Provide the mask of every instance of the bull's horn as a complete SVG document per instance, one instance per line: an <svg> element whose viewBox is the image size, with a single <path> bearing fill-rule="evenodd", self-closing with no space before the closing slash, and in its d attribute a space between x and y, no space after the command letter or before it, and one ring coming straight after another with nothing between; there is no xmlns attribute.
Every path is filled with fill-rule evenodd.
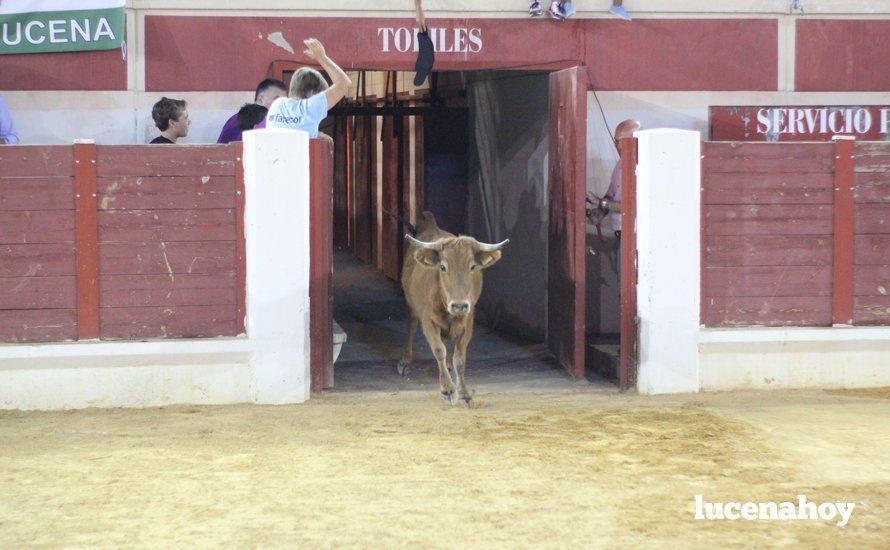
<svg viewBox="0 0 890 550"><path fill-rule="evenodd" d="M432 243L418 240L410 235L406 233L405 238L409 240L410 243L417 247L421 249L439 249L439 244L434 242Z"/></svg>
<svg viewBox="0 0 890 550"><path fill-rule="evenodd" d="M510 242L509 238L499 243L495 244L482 243L478 243L478 250L485 252L490 252L497 251L504 247L504 246Z"/></svg>

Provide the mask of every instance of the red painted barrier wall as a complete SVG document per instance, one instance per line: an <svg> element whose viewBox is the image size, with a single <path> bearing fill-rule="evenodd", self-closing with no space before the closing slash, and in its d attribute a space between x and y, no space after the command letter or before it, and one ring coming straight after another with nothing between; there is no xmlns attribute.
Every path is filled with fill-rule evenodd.
<svg viewBox="0 0 890 550"><path fill-rule="evenodd" d="M77 333L76 320L74 163L73 148L69 146L16 146L0 148L0 342L35 342L74 339Z"/></svg>
<svg viewBox="0 0 890 550"><path fill-rule="evenodd" d="M703 143L703 222L702 324L709 326L818 326L831 324L832 302L832 192L834 157L834 144L723 143Z"/></svg>
<svg viewBox="0 0 890 550"><path fill-rule="evenodd" d="M120 49L114 50L31 54L0 55L0 90L32 90L36 91L59 90L81 90L88 91L111 90L127 90L127 62L123 57Z"/></svg>
<svg viewBox="0 0 890 550"><path fill-rule="evenodd" d="M238 230L239 199L236 174L241 168L239 147L235 144L206 146L110 146L6 147L0 151L0 342L53 341L82 338L124 339L229 336L243 333L244 293L237 290L243 282L243 258L237 254L244 232Z"/></svg>
<svg viewBox="0 0 890 550"><path fill-rule="evenodd" d="M801 143L795 144L718 142L704 143L702 164L703 210L702 325L716 327L753 326L828 326L833 324L890 325L890 172L890 143L841 141L837 143Z"/></svg>
<svg viewBox="0 0 890 550"><path fill-rule="evenodd" d="M101 338L136 338L232 336L241 332L236 313L236 217L235 182L236 160L234 146L188 146L184 147L109 146L98 148L98 182ZM107 261L114 257L114 268Z"/></svg>

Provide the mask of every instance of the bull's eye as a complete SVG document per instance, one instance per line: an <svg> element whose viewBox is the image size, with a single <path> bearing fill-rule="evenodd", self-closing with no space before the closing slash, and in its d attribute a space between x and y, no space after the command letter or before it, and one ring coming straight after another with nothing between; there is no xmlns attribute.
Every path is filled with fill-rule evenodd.
<svg viewBox="0 0 890 550"><path fill-rule="evenodd" d="M440 271L445 272L447 271L447 269L444 263L440 263L439 267Z"/></svg>

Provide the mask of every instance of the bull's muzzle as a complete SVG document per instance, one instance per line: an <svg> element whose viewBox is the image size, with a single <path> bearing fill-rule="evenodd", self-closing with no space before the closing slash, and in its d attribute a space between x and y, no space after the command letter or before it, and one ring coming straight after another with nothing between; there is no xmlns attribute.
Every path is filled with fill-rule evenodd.
<svg viewBox="0 0 890 550"><path fill-rule="evenodd" d="M452 315L457 316L463 316L468 314L470 310L470 306L469 302L450 302L449 307L449 311Z"/></svg>

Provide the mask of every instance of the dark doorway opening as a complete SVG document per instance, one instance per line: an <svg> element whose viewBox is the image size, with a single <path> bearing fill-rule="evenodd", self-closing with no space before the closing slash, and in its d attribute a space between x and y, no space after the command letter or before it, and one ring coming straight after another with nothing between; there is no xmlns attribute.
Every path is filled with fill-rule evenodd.
<svg viewBox="0 0 890 550"><path fill-rule="evenodd" d="M484 71L433 73L428 88L399 91L412 76L399 73L362 73L357 82L358 93L335 109L322 129L334 139L334 318L348 335L335 367L334 389L436 387L436 365L421 334L415 340L416 380L400 380L394 369L406 341L405 308L399 285L403 237L424 209L434 212L441 228L489 242L512 239L500 263L485 274L485 287L476 310L477 325L469 352L468 382L474 383L474 372L491 383L514 384L524 380L533 386L548 386L548 379L571 385L585 378L584 303L585 222L583 212L586 87L577 68L555 73L528 71Z"/></svg>

